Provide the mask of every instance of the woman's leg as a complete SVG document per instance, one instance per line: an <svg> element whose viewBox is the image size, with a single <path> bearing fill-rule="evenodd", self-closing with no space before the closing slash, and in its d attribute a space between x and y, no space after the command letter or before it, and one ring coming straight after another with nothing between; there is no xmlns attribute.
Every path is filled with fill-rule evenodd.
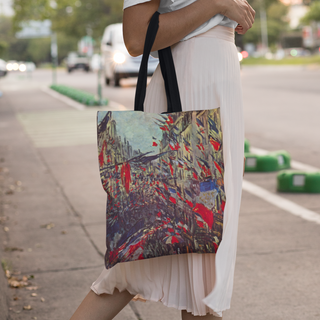
<svg viewBox="0 0 320 320"><path fill-rule="evenodd" d="M132 299L135 295L132 295L126 290L120 293L116 288L112 295L108 294L104 294L98 295L91 291L89 292L78 308L73 315L70 320L110 320L114 318Z"/></svg>
<svg viewBox="0 0 320 320"><path fill-rule="evenodd" d="M193 313L189 313L185 310L182 310L181 312L182 320L215 320L222 320L222 317L217 317L210 314L208 314L204 316L195 316L191 314Z"/></svg>

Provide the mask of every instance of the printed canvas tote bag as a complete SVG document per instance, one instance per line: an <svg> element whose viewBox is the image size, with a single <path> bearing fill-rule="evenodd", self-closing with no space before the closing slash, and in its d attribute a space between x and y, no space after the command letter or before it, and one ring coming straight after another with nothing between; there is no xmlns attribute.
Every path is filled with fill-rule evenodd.
<svg viewBox="0 0 320 320"><path fill-rule="evenodd" d="M98 155L102 185L108 196L106 219L107 228L105 264L108 269L118 263L175 254L196 253L215 253L222 239L223 223L223 215L225 204L223 151L220 109L182 112L177 81L170 47L159 51L160 68L164 79L169 111L163 114L143 113L143 106L146 90L148 58L158 29L158 11L152 17L147 33L143 56L140 68L135 100L135 111L98 111Z"/></svg>

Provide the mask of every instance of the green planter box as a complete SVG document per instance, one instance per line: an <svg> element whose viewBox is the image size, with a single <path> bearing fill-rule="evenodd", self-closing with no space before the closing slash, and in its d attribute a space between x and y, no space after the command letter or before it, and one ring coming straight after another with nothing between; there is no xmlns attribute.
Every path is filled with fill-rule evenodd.
<svg viewBox="0 0 320 320"><path fill-rule="evenodd" d="M290 154L287 151L283 150L279 150L281 151L270 152L269 155L273 155L277 157L278 163L278 170L289 169L291 166L291 158Z"/></svg>
<svg viewBox="0 0 320 320"><path fill-rule="evenodd" d="M312 193L320 193L320 172L307 172L290 170L280 172L277 176L277 190L281 192L291 192Z"/></svg>
<svg viewBox="0 0 320 320"><path fill-rule="evenodd" d="M284 169L290 168L290 162L291 158L287 151L280 150L282 151L271 152L266 155L258 155L250 153L245 153L246 160L245 167L245 172L269 172L278 171Z"/></svg>
<svg viewBox="0 0 320 320"><path fill-rule="evenodd" d="M75 100L88 106L94 106L107 105L109 100L103 99L103 101L98 101L98 99L93 95L89 93L79 90L62 85L52 85L50 88L60 93L69 97L70 98Z"/></svg>
<svg viewBox="0 0 320 320"><path fill-rule="evenodd" d="M245 153L249 153L250 151L250 144L248 140L246 139L245 138L244 145L244 151Z"/></svg>

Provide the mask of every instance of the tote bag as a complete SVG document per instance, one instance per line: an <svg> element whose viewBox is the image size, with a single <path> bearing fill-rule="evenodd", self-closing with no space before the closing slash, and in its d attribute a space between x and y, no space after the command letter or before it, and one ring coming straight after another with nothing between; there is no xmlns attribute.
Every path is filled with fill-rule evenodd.
<svg viewBox="0 0 320 320"><path fill-rule="evenodd" d="M143 107L146 91L148 58L158 29L159 12L153 15L148 28L136 91L134 111L98 111L97 121L98 143L98 156L102 185L108 196L106 219L106 249L105 262L106 268L110 268L118 263L158 257L166 255L194 253L215 253L222 239L223 223L223 214L226 200L224 188L224 171L222 133L219 108L208 110L182 112L178 86L170 47L159 51L160 68L164 79L168 105L168 112L163 114L145 113Z"/></svg>

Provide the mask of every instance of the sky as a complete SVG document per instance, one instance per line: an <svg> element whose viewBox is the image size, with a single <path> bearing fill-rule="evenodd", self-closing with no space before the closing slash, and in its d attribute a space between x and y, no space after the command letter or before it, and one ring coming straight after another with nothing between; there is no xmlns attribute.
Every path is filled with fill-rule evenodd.
<svg viewBox="0 0 320 320"><path fill-rule="evenodd" d="M155 125L155 118L163 120L158 114L147 113L134 111L119 111L115 112L112 112L114 118L117 124L117 135L120 135L122 138L122 143L125 136L129 142L132 147L134 151L139 149L142 152L154 151L155 153L159 153L159 141L162 137L162 132L159 128L159 126ZM152 147L154 140L158 145L158 147ZM99 112L99 117L103 116L106 112ZM99 121L103 120L100 117Z"/></svg>
<svg viewBox="0 0 320 320"><path fill-rule="evenodd" d="M12 0L0 0L0 15L11 16L14 14L12 7Z"/></svg>

